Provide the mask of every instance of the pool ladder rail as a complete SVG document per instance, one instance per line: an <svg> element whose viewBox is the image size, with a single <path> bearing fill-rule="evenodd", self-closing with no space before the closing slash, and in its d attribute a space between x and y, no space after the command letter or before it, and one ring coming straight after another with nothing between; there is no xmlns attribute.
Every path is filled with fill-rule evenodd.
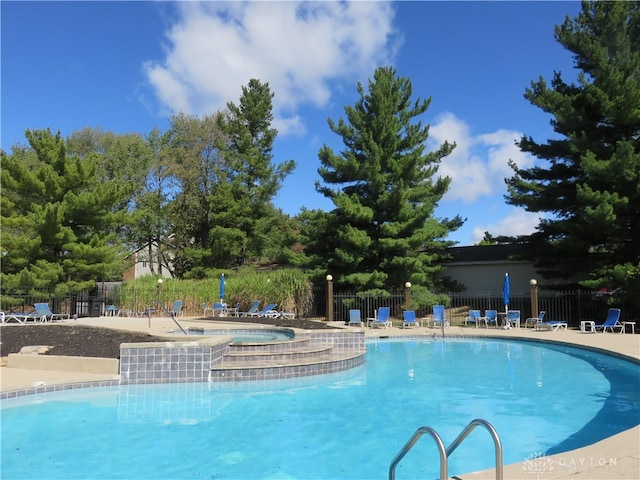
<svg viewBox="0 0 640 480"><path fill-rule="evenodd" d="M167 316L169 318L177 325L184 335L188 335L187 331L180 323L176 317L178 316L173 312L167 309L162 301L156 300L157 304L160 308ZM147 312L149 328L151 327L151 309L147 309Z"/></svg>
<svg viewBox="0 0 640 480"><path fill-rule="evenodd" d="M439 434L433 428L425 426L421 427L417 430L392 461L389 470L389 480L395 480L395 470L397 466L402 459L425 433L429 434L435 441L439 452L440 462L440 480L448 480L448 459L456 449L477 426L482 426L486 428L490 434L494 442L495 448L495 476L496 480L503 480L503 458L501 441L494 427L487 421L483 419L474 419L469 423L448 448L446 448Z"/></svg>

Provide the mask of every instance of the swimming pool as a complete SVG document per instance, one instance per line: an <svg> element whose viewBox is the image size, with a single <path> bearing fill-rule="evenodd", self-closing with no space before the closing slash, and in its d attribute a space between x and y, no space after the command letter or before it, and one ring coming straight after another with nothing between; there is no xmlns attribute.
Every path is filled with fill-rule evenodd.
<svg viewBox="0 0 640 480"><path fill-rule="evenodd" d="M587 445L636 425L640 416L640 385L639 366L623 360L565 346L483 339L412 340L369 340L367 364L350 372L285 381L230 384L170 384L158 386L140 385L36 395L2 401L2 478L159 478L246 479L285 478L344 479L385 478L392 458L418 427L426 424L436 429L448 446L472 418L483 418L495 425L503 443L505 464L519 462L536 455L557 453ZM457 449L450 461L449 475L493 467L493 445L487 434L479 428ZM438 456L433 442L423 437L398 467L397 478L437 478Z"/></svg>

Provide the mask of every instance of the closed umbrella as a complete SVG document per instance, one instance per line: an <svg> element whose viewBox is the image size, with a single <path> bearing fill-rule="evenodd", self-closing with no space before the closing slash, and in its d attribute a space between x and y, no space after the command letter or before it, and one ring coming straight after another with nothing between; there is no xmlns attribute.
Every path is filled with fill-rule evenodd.
<svg viewBox="0 0 640 480"><path fill-rule="evenodd" d="M508 309L510 301L510 282L509 275L507 272L505 275L503 287L502 294L503 301L505 305L505 312L509 310Z"/></svg>
<svg viewBox="0 0 640 480"><path fill-rule="evenodd" d="M505 313L508 312L509 308L510 298L510 283L509 274L505 273L504 283L503 285L502 296L505 307ZM506 321L506 316L505 319L505 325L507 324Z"/></svg>
<svg viewBox="0 0 640 480"><path fill-rule="evenodd" d="M224 302L225 290L225 276L226 275L222 274L220 280L220 292L219 290L220 296L220 302L222 303Z"/></svg>

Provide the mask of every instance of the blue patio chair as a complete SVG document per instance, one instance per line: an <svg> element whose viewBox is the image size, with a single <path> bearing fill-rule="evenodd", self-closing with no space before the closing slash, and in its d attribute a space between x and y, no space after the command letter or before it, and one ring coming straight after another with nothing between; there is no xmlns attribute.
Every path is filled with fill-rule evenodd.
<svg viewBox="0 0 640 480"><path fill-rule="evenodd" d="M221 302L214 302L212 306L213 316L216 317L222 317L226 316L227 312L227 305Z"/></svg>
<svg viewBox="0 0 640 480"><path fill-rule="evenodd" d="M182 310L183 302L180 300L174 300L170 314L173 318L174 317L182 316L183 312Z"/></svg>
<svg viewBox="0 0 640 480"><path fill-rule="evenodd" d="M415 311L411 310L405 310L403 313L403 328L410 327L419 327L420 325L416 316L416 315Z"/></svg>
<svg viewBox="0 0 640 480"><path fill-rule="evenodd" d="M446 310L444 305L433 305L433 312L432 327L444 326L445 328L450 326L450 322L446 320Z"/></svg>
<svg viewBox="0 0 640 480"><path fill-rule="evenodd" d="M542 322L546 313L547 312L543 310L539 312L538 317L531 317L526 319L525 322L525 327L527 327L530 323L532 328L534 328L537 326L538 322Z"/></svg>
<svg viewBox="0 0 640 480"><path fill-rule="evenodd" d="M485 326L488 327L493 326L497 328L498 326L498 317L497 310L491 309L487 310L485 310L484 320L485 322Z"/></svg>
<svg viewBox="0 0 640 480"><path fill-rule="evenodd" d="M393 325L390 319L390 307L386 306L384 307L380 307L377 312L377 316L373 320L370 325L375 328L380 327L388 328Z"/></svg>
<svg viewBox="0 0 640 480"><path fill-rule="evenodd" d="M480 315L480 310L472 309L473 310L469 310L469 313L464 322L465 326L471 323L475 324L476 328L478 328L478 324L484 321L484 318Z"/></svg>
<svg viewBox="0 0 640 480"><path fill-rule="evenodd" d="M621 310L617 308L610 308L608 311L607 317L604 323L598 325L594 325L594 329L597 331L601 329L603 334L608 328L613 333L617 327L622 332L624 325L619 322L619 319L621 314Z"/></svg>
<svg viewBox="0 0 640 480"><path fill-rule="evenodd" d="M212 315L214 315L214 311L212 307L209 307L207 303L205 301L203 304L202 302L203 311L203 315L206 317L208 311L212 311Z"/></svg>
<svg viewBox="0 0 640 480"><path fill-rule="evenodd" d="M361 327L363 324L361 317L361 311L358 309L350 309L349 312L349 318L348 325L351 326L357 326Z"/></svg>
<svg viewBox="0 0 640 480"><path fill-rule="evenodd" d="M505 325L506 327L510 327L512 326L518 328L520 327L520 310L509 310L507 312Z"/></svg>

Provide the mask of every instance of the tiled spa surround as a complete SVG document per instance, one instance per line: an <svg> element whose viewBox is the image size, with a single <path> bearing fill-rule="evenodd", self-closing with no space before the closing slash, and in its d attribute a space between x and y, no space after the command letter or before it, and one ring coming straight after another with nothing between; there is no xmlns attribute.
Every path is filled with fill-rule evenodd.
<svg viewBox="0 0 640 480"><path fill-rule="evenodd" d="M133 344L123 344L121 348L120 369L121 384L174 383L209 381L233 381L267 379L283 379L342 371L364 364L366 357L366 349L364 343L364 332L346 332L332 331L299 333L294 340L269 343L243 343L230 345L232 337L207 338L198 341Z"/></svg>

